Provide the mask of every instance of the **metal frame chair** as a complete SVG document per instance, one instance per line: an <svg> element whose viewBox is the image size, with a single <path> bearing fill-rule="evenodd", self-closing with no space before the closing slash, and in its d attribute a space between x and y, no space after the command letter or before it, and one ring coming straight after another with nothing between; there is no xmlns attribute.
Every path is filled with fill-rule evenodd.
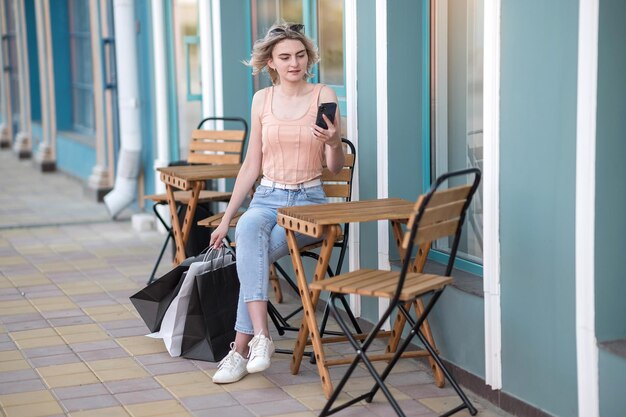
<svg viewBox="0 0 626 417"><path fill-rule="evenodd" d="M448 284L452 282L451 275L467 210L480 181L481 173L476 167L445 174L438 178L428 193L417 200L413 214L408 223L402 242L404 257L401 271L359 270L312 283L310 289L331 292L329 304L332 313L357 354L321 412L320 416L330 415L362 400L371 401L380 388L398 416L406 416L384 382L413 339L417 337L462 400L462 404L443 414L448 416L466 408L472 416L478 412L441 360L429 337L424 336L424 326L428 316ZM345 320L338 314L337 299L340 294L353 294L389 298L389 306L363 341L354 337ZM411 328L407 337L399 346L383 371L379 373L371 362L377 358L368 357L368 350L386 321L396 309ZM447 267L443 276L416 272L416 262L420 262L420 255L414 261L410 256L415 247L419 250L429 246L431 242L449 236L454 236ZM333 408L335 402L359 362L363 362L375 381L371 390L340 405ZM469 184L442 190L441 185L452 178L472 175L474 180ZM413 319L410 314L410 306L426 295L431 296L424 308L416 308L417 318Z"/></svg>
<svg viewBox="0 0 626 417"><path fill-rule="evenodd" d="M170 163L170 165L203 164L218 164L241 163L243 159L243 153L248 135L248 125L245 119L238 117L208 117L201 120L193 131L187 160ZM167 234L148 280L148 284L154 281L156 272L169 242L173 237L171 227L158 211L158 207L168 204L166 194L144 196L154 202L153 209L154 214L167 231ZM212 212L210 204L214 202L228 202L232 193L228 192L222 192L209 189L200 191L197 207L204 211L204 216L210 216ZM202 129L203 124L210 121L219 122L232 122L241 124L242 130L214 130ZM179 206L179 212L171 215L180 215L181 205L187 205L190 198L190 191L176 191L174 195Z"/></svg>
<svg viewBox="0 0 626 417"><path fill-rule="evenodd" d="M322 177L322 183L327 197L343 199L350 202L352 193L352 182L356 157L356 149L353 143L347 139L342 138L342 143L347 147L346 159L343 170L335 175L325 168ZM273 303L268 302L268 314L278 333L282 336L287 331L299 331L299 328L291 325L288 321L302 310L301 306L289 313L284 315L280 313ZM346 252L349 233L349 224L344 224L343 231L343 239L337 241L335 247L340 248L338 263L333 271L330 267L326 270L330 277L338 275L341 271ZM276 261L273 266L298 296L299 292L297 285L285 270ZM352 325L358 333L362 332L357 321L344 297L339 298ZM207 227L214 228L218 226L224 213L219 213L201 221L197 224ZM301 255L317 260L320 256L313 250L321 245L321 242L301 248ZM329 314L328 305L324 312L322 324L322 333L333 335L342 333L325 330L326 325ZM240 216L244 212L240 213L232 219L229 226L235 227ZM277 353L292 354L292 350L276 349ZM313 356L307 353L311 357L311 361L315 361Z"/></svg>

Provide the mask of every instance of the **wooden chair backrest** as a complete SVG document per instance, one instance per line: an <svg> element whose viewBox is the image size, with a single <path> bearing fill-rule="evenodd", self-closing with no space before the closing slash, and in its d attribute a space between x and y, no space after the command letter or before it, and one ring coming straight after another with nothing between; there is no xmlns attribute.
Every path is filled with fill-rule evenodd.
<svg viewBox="0 0 626 417"><path fill-rule="evenodd" d="M351 200L352 182L354 168L356 157L354 145L346 139L342 139L345 156L345 160L343 168L339 173L334 174L326 168L324 168L321 179L326 196L330 198L340 198L349 201Z"/></svg>
<svg viewBox="0 0 626 417"><path fill-rule="evenodd" d="M191 164L235 164L242 162L243 151L246 135L245 130L209 130L197 129L192 131L191 140L187 162Z"/></svg>

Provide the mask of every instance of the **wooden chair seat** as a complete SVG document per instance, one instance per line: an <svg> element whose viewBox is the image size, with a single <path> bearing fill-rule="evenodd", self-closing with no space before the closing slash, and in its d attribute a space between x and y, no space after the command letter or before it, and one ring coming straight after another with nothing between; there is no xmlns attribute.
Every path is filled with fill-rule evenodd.
<svg viewBox="0 0 626 417"><path fill-rule="evenodd" d="M355 271L311 283L309 287L313 289L338 293L349 294L387 298L392 299L396 290L400 276L400 271L392 271L368 269L361 269ZM408 273L400 296L400 300L406 302L411 301L420 295L435 290L439 290L453 281L452 277L441 276L432 274L416 273Z"/></svg>
<svg viewBox="0 0 626 417"><path fill-rule="evenodd" d="M217 228L219 225L225 213L221 212L201 220L196 223L200 226L211 228ZM234 215L229 224L230 229L236 226L239 219L244 213L243 211L239 211Z"/></svg>
<svg viewBox="0 0 626 417"><path fill-rule="evenodd" d="M198 199L198 204L214 202L228 202L232 194L231 192L224 192L209 190L201 190ZM174 197L177 203L187 205L191 199L191 191L174 191ZM154 201L156 203L167 203L167 194L154 194L144 196L144 198Z"/></svg>

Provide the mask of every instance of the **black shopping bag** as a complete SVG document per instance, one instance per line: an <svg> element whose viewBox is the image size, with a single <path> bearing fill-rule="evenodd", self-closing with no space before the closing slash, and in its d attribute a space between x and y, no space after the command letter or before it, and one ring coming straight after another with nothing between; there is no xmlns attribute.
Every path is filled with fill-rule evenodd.
<svg viewBox="0 0 626 417"><path fill-rule="evenodd" d="M155 332L159 330L165 313L172 301L178 293L184 280L185 275L191 264L203 256L197 257L190 257L161 277L151 283L135 294L129 297L133 305L151 332Z"/></svg>
<svg viewBox="0 0 626 417"><path fill-rule="evenodd" d="M218 266L214 269L195 276L195 281L189 301L182 342L182 356L186 358L217 362L224 358L230 350L230 344L235 338L235 324L239 291L239 281L237 275L235 262L225 263L213 260Z"/></svg>

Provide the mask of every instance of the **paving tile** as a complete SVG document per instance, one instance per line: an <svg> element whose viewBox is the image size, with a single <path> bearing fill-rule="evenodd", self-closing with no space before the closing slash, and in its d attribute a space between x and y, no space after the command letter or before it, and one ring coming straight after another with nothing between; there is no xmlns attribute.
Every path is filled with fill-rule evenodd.
<svg viewBox="0 0 626 417"><path fill-rule="evenodd" d="M169 400L167 401L159 401L147 403L127 405L126 408L134 417L148 417L166 415L176 413L181 413L188 414L184 407L174 400Z"/></svg>
<svg viewBox="0 0 626 417"><path fill-rule="evenodd" d="M55 365L68 364L78 362L81 360L77 355L73 353L68 353L70 354L55 355L38 357L29 359L32 366L37 368L50 366Z"/></svg>
<svg viewBox="0 0 626 417"><path fill-rule="evenodd" d="M0 395L26 392L44 390L46 388L42 381L38 378L34 379L19 381L13 381L0 383Z"/></svg>
<svg viewBox="0 0 626 417"><path fill-rule="evenodd" d="M25 349L21 352L28 358L33 358L64 354L69 354L74 352L66 345L60 345L62 346L57 346L38 348Z"/></svg>
<svg viewBox="0 0 626 417"><path fill-rule="evenodd" d="M171 363L188 362L192 362L184 358L178 357L173 357L166 352L164 353L160 353L144 355L135 356L135 360L136 360L145 366L145 365L162 364Z"/></svg>
<svg viewBox="0 0 626 417"><path fill-rule="evenodd" d="M83 324L93 323L93 320L89 316L83 315L81 316L63 317L57 318L53 318L48 320L50 324L55 327L60 326L65 326Z"/></svg>
<svg viewBox="0 0 626 417"><path fill-rule="evenodd" d="M407 417L435 417L439 415L423 405L411 400L400 400L396 398L400 407ZM364 405L368 410L381 417L385 417L396 414L394 410L384 397L376 398L372 403Z"/></svg>
<svg viewBox="0 0 626 417"><path fill-rule="evenodd" d="M189 361L182 361L180 362L176 362L161 364L145 365L145 368L153 375L160 375L177 373L191 371L197 371L198 369L194 364Z"/></svg>
<svg viewBox="0 0 626 417"><path fill-rule="evenodd" d="M54 401L55 399L49 391L45 390L39 391L33 391L20 393L0 395L0 404L4 407L27 404L32 404L36 403Z"/></svg>
<svg viewBox="0 0 626 417"><path fill-rule="evenodd" d="M111 407L89 410L78 411L70 412L69 415L71 417L127 417L131 415L121 406L114 406L116 407Z"/></svg>
<svg viewBox="0 0 626 417"><path fill-rule="evenodd" d="M215 416L226 417L255 417L255 414L254 414L246 408L242 406L229 406L225 407L221 407L209 409L194 411L193 415L197 417L211 417Z"/></svg>
<svg viewBox="0 0 626 417"><path fill-rule="evenodd" d="M10 351L8 351L0 352L0 367L2 363L2 362L9 361L19 360L23 358L23 356L20 351L14 350Z"/></svg>
<svg viewBox="0 0 626 417"><path fill-rule="evenodd" d="M163 352L167 351L162 340L143 336L133 336L127 337L118 338L117 341L121 346L131 354L136 356L141 355Z"/></svg>
<svg viewBox="0 0 626 417"><path fill-rule="evenodd" d="M38 320L42 319L42 315L37 312L31 312L27 314L20 314L10 315L5 316L0 314L0 321L5 324L26 322Z"/></svg>
<svg viewBox="0 0 626 417"><path fill-rule="evenodd" d="M231 394L241 405L248 405L258 403L274 402L279 401L288 400L292 398L280 388L268 388L266 389L259 389L240 391L232 392Z"/></svg>
<svg viewBox="0 0 626 417"><path fill-rule="evenodd" d="M16 349L16 345L12 342L0 342L0 352L15 350Z"/></svg>
<svg viewBox="0 0 626 417"><path fill-rule="evenodd" d="M172 396L169 392L162 388L157 389L153 389L141 391L137 391L121 393L114 395L121 404L126 405L142 403L146 403L156 401L170 400L174 398Z"/></svg>
<svg viewBox="0 0 626 417"><path fill-rule="evenodd" d="M194 384L170 385L163 385L175 398L182 399L188 397L204 395L210 395L220 393L224 393L224 389L221 385L215 384L210 380L209 381L193 383Z"/></svg>
<svg viewBox="0 0 626 417"><path fill-rule="evenodd" d="M161 385L151 377L144 377L146 378L131 379L115 381L108 381L104 382L104 384L112 394L121 394L131 392L147 390L152 389L156 389L161 388Z"/></svg>
<svg viewBox="0 0 626 417"><path fill-rule="evenodd" d="M245 406L256 415L261 417L285 414L289 414L302 411L308 411L306 407L294 399L289 399L285 400L281 400L269 402L256 403Z"/></svg>
<svg viewBox="0 0 626 417"><path fill-rule="evenodd" d="M51 310L41 311L41 314L44 318L49 319L62 318L69 317L84 316L84 312L80 309L76 308L70 308L72 309L58 310Z"/></svg>
<svg viewBox="0 0 626 417"><path fill-rule="evenodd" d="M63 375L49 376L43 378L46 384L51 388L55 388L76 386L88 384L92 384L100 382L96 376L91 372L82 372L77 374Z"/></svg>
<svg viewBox="0 0 626 417"><path fill-rule="evenodd" d="M0 362L0 376L5 372L10 371L16 371L23 370L31 368L27 361L22 359L17 360Z"/></svg>
<svg viewBox="0 0 626 417"><path fill-rule="evenodd" d="M197 396L182 398L181 401L188 409L193 411L198 410L204 410L206 409L240 405L231 394L221 392L221 393L212 394Z"/></svg>
<svg viewBox="0 0 626 417"><path fill-rule="evenodd" d="M42 417L63 414L63 410L56 401L48 401L39 403L18 405L14 406L5 407L4 411L8 417Z"/></svg>
<svg viewBox="0 0 626 417"><path fill-rule="evenodd" d="M398 386L397 389L402 392L415 399L419 399L433 397L442 397L455 395L455 391L447 386L443 388L439 388L432 384L419 384L421 385L416 385Z"/></svg>
<svg viewBox="0 0 626 417"><path fill-rule="evenodd" d="M68 412L95 409L106 408L119 405L119 403L113 395L107 394L100 394L98 395L85 397L73 398L61 400L62 407Z"/></svg>
<svg viewBox="0 0 626 417"><path fill-rule="evenodd" d="M108 359L121 358L128 357L128 353L121 348L117 347L115 348L85 351L78 354L81 359L88 362L93 361Z"/></svg>
<svg viewBox="0 0 626 417"><path fill-rule="evenodd" d="M111 340L102 340L100 341L90 342L71 344L72 350L78 353L97 350L119 348L119 345L115 341Z"/></svg>
<svg viewBox="0 0 626 417"><path fill-rule="evenodd" d="M39 329L28 330L11 332L11 336L13 340L18 341L30 339L35 339L44 337L55 336L57 335L55 329L51 328L41 328Z"/></svg>
<svg viewBox="0 0 626 417"><path fill-rule="evenodd" d="M67 364L59 365L55 365L37 368L37 372L43 377L47 377L63 375L69 375L81 373L91 371L85 363L80 362L78 363Z"/></svg>
<svg viewBox="0 0 626 417"><path fill-rule="evenodd" d="M60 336L51 336L38 338L34 338L21 340L15 342L18 347L23 350L36 348L56 346L57 345L65 345L66 343Z"/></svg>
<svg viewBox="0 0 626 417"><path fill-rule="evenodd" d="M23 370L8 371L4 372L0 372L0 383L12 382L23 381L33 379L37 379L39 376L34 370L30 369L21 369Z"/></svg>
<svg viewBox="0 0 626 417"><path fill-rule="evenodd" d="M43 319L39 320L28 321L22 322L13 323L9 323L5 324L7 331L11 332L36 329L45 328L50 326L48 322Z"/></svg>
<svg viewBox="0 0 626 417"><path fill-rule="evenodd" d="M57 398L61 400L85 397L89 397L97 395L104 395L109 394L109 392L104 384L98 383L94 384L88 384L74 387L56 388L52 390Z"/></svg>

